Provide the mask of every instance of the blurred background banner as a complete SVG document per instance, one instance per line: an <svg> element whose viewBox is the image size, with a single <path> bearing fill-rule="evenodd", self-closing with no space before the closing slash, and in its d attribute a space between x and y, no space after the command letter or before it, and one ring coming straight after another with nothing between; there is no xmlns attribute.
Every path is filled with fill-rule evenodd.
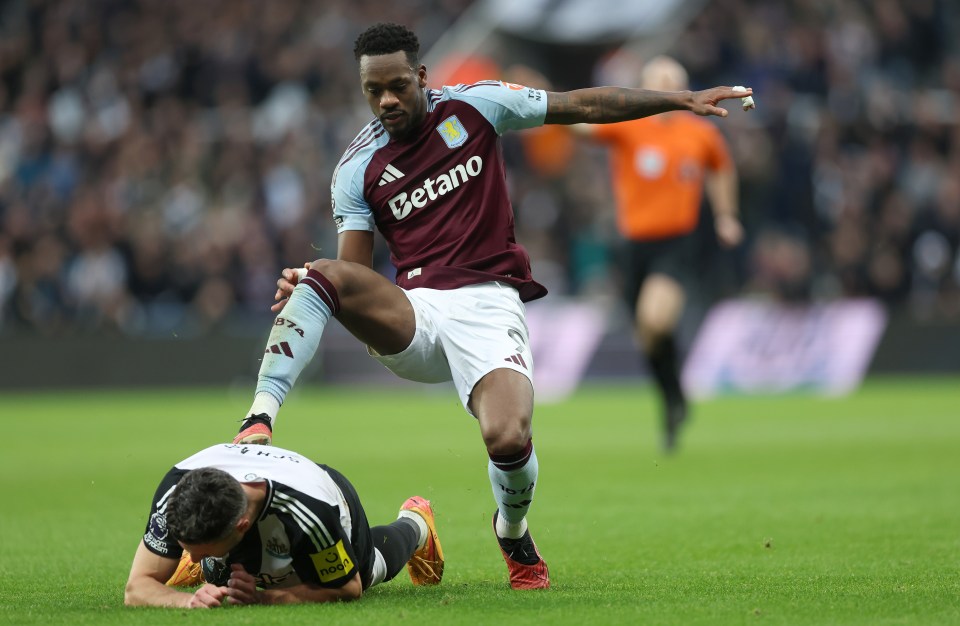
<svg viewBox="0 0 960 626"><path fill-rule="evenodd" d="M657 2L625 2L621 0L530 0L520 3L509 0L485 0L486 12L498 29L537 40L557 43L594 44L601 42L621 43L649 36L655 36L692 16L704 4L704 0L661 0Z"/></svg>
<svg viewBox="0 0 960 626"><path fill-rule="evenodd" d="M541 302L527 304L526 314L532 352L535 360L534 375L537 402L559 402L570 396L582 380L607 329L606 315L601 307L581 302Z"/></svg>
<svg viewBox="0 0 960 626"><path fill-rule="evenodd" d="M724 393L767 393L810 390L832 395L840 395L854 390L861 382L886 325L886 313L878 302L866 299L838 301L812 305L788 305L772 302L739 299L722 302L710 310L697 336L685 365L683 376L685 387L694 397L707 397Z"/></svg>
<svg viewBox="0 0 960 626"><path fill-rule="evenodd" d="M733 252L718 248L709 211L701 218L696 275L679 337L686 353L713 302L757 295L789 307L829 307L831 303L869 297L890 320L868 371L960 371L960 3L947 0L786 0L776 3L747 0L636 2L416 0L386 4L372 0L90 0L10 0L0 4L0 344L19 361L4 360L0 385L215 383L255 375L279 269L336 253L336 236L329 205L330 176L344 148L371 117L360 92L352 40L374 21L401 21L419 33L430 84L496 78L560 90L603 84L635 84L638 65L656 54L670 54L687 68L693 89L722 84L754 87L758 109L713 121L727 139L740 176L740 210L747 241ZM641 371L629 328L606 151L554 127L504 135L503 146L519 240L531 254L534 275L552 291L542 307L577 301L602 314L605 330L582 373L587 379L633 378ZM384 382L354 339L330 330L312 380L326 382ZM375 263L392 278L386 250L378 246ZM536 365L550 371L553 356ZM336 356L343 368L326 366Z"/></svg>

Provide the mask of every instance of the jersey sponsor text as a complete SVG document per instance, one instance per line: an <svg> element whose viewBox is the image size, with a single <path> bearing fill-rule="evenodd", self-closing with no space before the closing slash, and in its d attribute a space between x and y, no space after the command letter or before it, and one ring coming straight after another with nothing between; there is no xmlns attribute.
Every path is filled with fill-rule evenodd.
<svg viewBox="0 0 960 626"><path fill-rule="evenodd" d="M354 565L351 559L346 552L342 539L333 546L310 556L313 561L321 581L328 582L341 578L351 573L354 569Z"/></svg>
<svg viewBox="0 0 960 626"><path fill-rule="evenodd" d="M422 185L408 194L406 191L399 193L387 202L397 220L403 219L409 215L413 208L424 208L429 203L446 194L480 174L483 168L483 159L478 156L473 156L463 164L458 164L445 173L435 179L427 177Z"/></svg>

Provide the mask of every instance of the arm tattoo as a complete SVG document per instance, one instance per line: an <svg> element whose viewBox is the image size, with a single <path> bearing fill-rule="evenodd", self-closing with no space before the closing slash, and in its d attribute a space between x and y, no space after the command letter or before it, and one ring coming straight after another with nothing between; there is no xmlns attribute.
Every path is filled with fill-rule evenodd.
<svg viewBox="0 0 960 626"><path fill-rule="evenodd" d="M600 87L563 92L549 92L547 100L546 124L607 123L636 119L668 111L688 108L687 101L690 92L659 92L640 89L632 89L612 87Z"/></svg>

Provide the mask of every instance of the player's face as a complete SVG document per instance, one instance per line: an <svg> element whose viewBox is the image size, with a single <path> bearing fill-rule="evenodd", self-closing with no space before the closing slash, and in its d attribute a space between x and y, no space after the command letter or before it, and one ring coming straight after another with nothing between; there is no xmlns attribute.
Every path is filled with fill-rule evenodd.
<svg viewBox="0 0 960 626"><path fill-rule="evenodd" d="M393 139L403 139L419 127L426 114L426 96L423 90L426 86L426 69L422 64L417 68L412 68L405 52L400 51L383 55L365 55L360 58L361 87L373 113L377 116Z"/></svg>

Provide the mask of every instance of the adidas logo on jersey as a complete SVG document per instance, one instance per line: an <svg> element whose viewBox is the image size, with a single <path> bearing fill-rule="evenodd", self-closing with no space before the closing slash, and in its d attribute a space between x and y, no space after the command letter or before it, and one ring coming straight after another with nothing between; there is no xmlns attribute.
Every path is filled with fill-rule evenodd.
<svg viewBox="0 0 960 626"><path fill-rule="evenodd" d="M473 156L465 163L456 165L447 172L442 174L435 178L427 178L420 187L413 189L409 194L405 191L398 194L389 200L388 204L396 219L400 220L408 216L414 207L423 208L429 203L447 194L481 173L483 166L483 159L478 156Z"/></svg>
<svg viewBox="0 0 960 626"><path fill-rule="evenodd" d="M405 176L405 174L391 164L387 164L379 180L378 186L383 186Z"/></svg>

